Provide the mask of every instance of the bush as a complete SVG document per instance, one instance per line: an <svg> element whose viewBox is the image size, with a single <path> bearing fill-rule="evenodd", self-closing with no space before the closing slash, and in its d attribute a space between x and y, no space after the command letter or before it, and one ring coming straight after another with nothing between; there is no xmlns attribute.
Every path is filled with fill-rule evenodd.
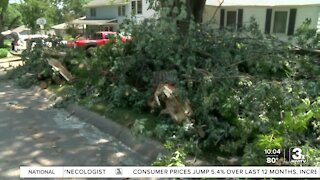
<svg viewBox="0 0 320 180"><path fill-rule="evenodd" d="M63 40L73 40L74 38L70 35L66 34L68 35L64 35L63 38Z"/></svg>
<svg viewBox="0 0 320 180"><path fill-rule="evenodd" d="M8 53L9 53L7 49L2 49L4 48L0 49L0 58L4 58L7 57Z"/></svg>

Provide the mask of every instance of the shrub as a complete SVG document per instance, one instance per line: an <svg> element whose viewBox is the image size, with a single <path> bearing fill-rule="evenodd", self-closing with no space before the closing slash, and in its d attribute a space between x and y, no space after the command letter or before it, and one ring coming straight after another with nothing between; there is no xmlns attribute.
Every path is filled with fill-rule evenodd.
<svg viewBox="0 0 320 180"><path fill-rule="evenodd" d="M68 34L63 36L63 40L73 40L75 38L71 37L73 36Z"/></svg>
<svg viewBox="0 0 320 180"><path fill-rule="evenodd" d="M9 53L7 49L2 49L4 48L0 49L0 58L4 58L7 57L8 53Z"/></svg>

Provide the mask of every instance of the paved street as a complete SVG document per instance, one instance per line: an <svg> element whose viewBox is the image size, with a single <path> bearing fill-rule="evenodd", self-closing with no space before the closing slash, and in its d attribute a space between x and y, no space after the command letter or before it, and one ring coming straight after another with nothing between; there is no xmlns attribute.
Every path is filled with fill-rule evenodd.
<svg viewBox="0 0 320 180"><path fill-rule="evenodd" d="M100 131L96 128L79 120L79 119L67 113L65 110L52 108L52 102L45 98L36 94L30 89L22 89L18 88L11 83L5 80L0 80L0 177L1 180L8 179L19 179L19 168L21 165L28 166L65 166L70 165L75 166L90 165L94 166L99 165L142 165L144 164L136 154L111 136Z"/></svg>
<svg viewBox="0 0 320 180"><path fill-rule="evenodd" d="M12 68L23 64L21 60L20 61L20 57L14 56L15 57L11 57L4 59L0 59L0 71L2 71L7 70Z"/></svg>

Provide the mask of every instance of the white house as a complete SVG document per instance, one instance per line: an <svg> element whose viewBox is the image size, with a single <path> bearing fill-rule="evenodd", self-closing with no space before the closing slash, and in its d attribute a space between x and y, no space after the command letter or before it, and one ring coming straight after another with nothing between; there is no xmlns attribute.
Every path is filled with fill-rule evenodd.
<svg viewBox="0 0 320 180"><path fill-rule="evenodd" d="M142 20L145 18L150 18L155 14L155 10L148 9L149 5L148 0L90 0L84 7L86 10L86 19L78 19L71 22L73 24L83 24L87 25L87 30L92 32L97 31L114 31L118 30L119 26L123 21L124 19L134 17L138 20Z"/></svg>
<svg viewBox="0 0 320 180"><path fill-rule="evenodd" d="M203 18L205 22L213 23L213 26L217 28L230 27L239 28L249 23L251 17L254 17L259 25L260 30L266 34L273 34L279 37L287 37L294 34L296 30L307 18L311 19L311 28L316 28L320 31L320 0L223 0L207 0ZM222 1L221 8L218 7Z"/></svg>

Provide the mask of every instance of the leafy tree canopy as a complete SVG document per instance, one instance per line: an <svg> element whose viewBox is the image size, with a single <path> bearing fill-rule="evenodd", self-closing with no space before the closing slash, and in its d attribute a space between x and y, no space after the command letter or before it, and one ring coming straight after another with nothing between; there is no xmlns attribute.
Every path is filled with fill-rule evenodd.
<svg viewBox="0 0 320 180"><path fill-rule="evenodd" d="M32 30L32 31L36 31L39 27L36 23L36 19L43 17L47 19L47 24L44 28L49 28L50 26L68 21L84 15L85 13L83 8L83 4L85 4L87 0L25 0L24 3L21 3L20 8L21 13L24 14L23 19L24 24L28 25Z"/></svg>

